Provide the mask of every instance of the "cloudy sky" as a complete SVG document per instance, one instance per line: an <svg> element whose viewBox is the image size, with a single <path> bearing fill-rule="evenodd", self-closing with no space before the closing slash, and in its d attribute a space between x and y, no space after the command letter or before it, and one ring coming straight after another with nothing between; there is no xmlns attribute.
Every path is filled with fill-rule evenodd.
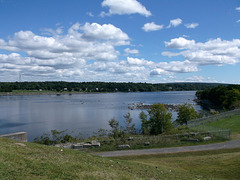
<svg viewBox="0 0 240 180"><path fill-rule="evenodd" d="M232 83L240 84L240 0L131 0L50 0L0 0L0 81L18 81L20 73L23 81L77 81L140 82L159 83L168 82L209 82Z"/></svg>

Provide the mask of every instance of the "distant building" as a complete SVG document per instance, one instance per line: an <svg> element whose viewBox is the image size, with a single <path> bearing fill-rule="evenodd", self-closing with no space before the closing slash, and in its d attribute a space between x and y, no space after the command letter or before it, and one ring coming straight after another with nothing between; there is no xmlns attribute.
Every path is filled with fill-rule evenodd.
<svg viewBox="0 0 240 180"><path fill-rule="evenodd" d="M65 88L62 90L66 91L69 89Z"/></svg>

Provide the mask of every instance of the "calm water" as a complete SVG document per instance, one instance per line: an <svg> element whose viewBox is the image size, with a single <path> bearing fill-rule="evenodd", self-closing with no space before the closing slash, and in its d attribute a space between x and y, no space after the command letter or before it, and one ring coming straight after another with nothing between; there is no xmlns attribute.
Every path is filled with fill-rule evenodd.
<svg viewBox="0 0 240 180"><path fill-rule="evenodd" d="M32 142L35 137L40 136L45 132L49 132L54 129L59 130L63 130L68 129L70 133L72 131L76 134L81 133L86 136L91 134L101 128L109 129L108 122L113 117L123 125L124 120L123 116L130 112L134 122L138 128L141 125L138 116L141 110L129 110L128 107L129 104L141 102L147 104L159 103L172 104L179 104L188 103L193 104L196 110L202 109L192 101L195 97L195 91L183 91L179 92L161 92L127 93L87 94L65 95L58 96L54 95L13 96L0 96L0 134L12 133L22 131L28 132L28 140ZM176 113L174 113L172 118L176 118Z"/></svg>

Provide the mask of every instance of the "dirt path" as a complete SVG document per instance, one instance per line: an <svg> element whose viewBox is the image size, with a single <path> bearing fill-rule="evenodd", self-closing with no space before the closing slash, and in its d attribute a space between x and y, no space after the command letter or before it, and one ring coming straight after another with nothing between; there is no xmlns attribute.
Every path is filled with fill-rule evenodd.
<svg viewBox="0 0 240 180"><path fill-rule="evenodd" d="M240 140L233 140L231 141L227 141L227 142L211 144L203 145L190 146L176 147L167 148L151 149L133 150L112 151L106 152L94 153L92 154L97 155L103 157L111 157L122 156L141 155L155 154L168 153L175 153L182 152L197 151L210 150L223 149L227 149L240 147Z"/></svg>

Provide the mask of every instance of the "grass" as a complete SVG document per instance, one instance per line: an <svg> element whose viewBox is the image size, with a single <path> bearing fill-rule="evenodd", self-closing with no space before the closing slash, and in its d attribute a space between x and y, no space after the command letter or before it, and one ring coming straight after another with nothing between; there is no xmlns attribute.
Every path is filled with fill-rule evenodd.
<svg viewBox="0 0 240 180"><path fill-rule="evenodd" d="M211 126L218 127L228 129L232 130L230 131L232 132L236 132L240 133L240 115L235 115L237 116L233 116L229 118L224 119L219 121L216 121L206 124Z"/></svg>
<svg viewBox="0 0 240 180"><path fill-rule="evenodd" d="M230 129L232 134L231 137L234 139L240 139L240 115L237 115L224 119L218 121L214 121L210 123L209 123L205 125L216 127L228 129Z"/></svg>
<svg viewBox="0 0 240 180"><path fill-rule="evenodd" d="M215 150L209 151L191 152L168 154L154 155L132 156L112 158L105 158L94 156L84 152L59 148L31 143L22 143L26 145L24 146L17 145L15 141L3 138L0 138L0 180L11 179L81 179L85 180L106 179L120 179L124 180L141 179L198 179L240 179L240 148ZM214 126L231 129L233 133L240 133L239 124L239 115L230 117L230 119L224 119L216 122L212 122Z"/></svg>
<svg viewBox="0 0 240 180"><path fill-rule="evenodd" d="M150 155L139 156L121 157L114 159L119 159L131 162L133 162L150 166L160 169L160 171L165 170L165 174L168 170L169 174L169 177L171 177L170 174L175 174L174 176L178 179L184 179L190 176L190 179L240 179L240 148L236 148L238 149L224 150L201 151L199 152L189 152L172 154ZM179 173L183 175L179 176Z"/></svg>
<svg viewBox="0 0 240 180"><path fill-rule="evenodd" d="M26 146L17 145L15 141L3 138L0 138L0 180L9 179L82 179L132 179L205 179L215 178L220 179L240 179L240 148L236 149L211 151L188 153L169 154L149 156L139 156L116 158L104 158L91 155L81 151L69 150L41 145L32 143L24 143Z"/></svg>

